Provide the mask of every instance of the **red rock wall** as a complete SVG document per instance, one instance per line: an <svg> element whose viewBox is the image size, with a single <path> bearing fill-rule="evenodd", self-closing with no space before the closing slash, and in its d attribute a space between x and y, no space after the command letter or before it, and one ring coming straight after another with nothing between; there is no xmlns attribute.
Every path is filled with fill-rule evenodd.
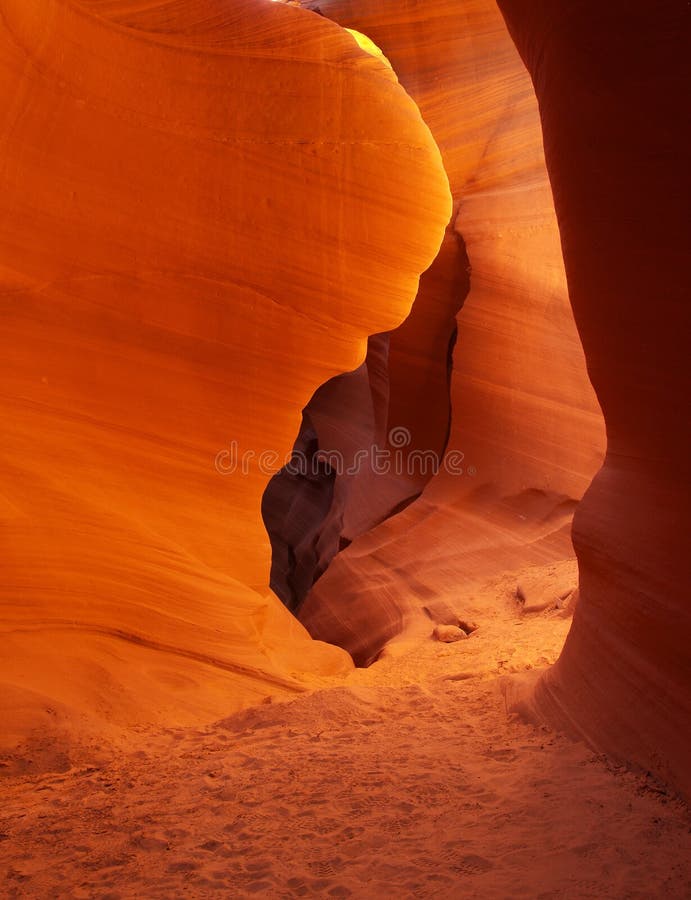
<svg viewBox="0 0 691 900"><path fill-rule="evenodd" d="M602 419L589 381L568 298L556 220L543 154L538 109L531 83L495 2L470 0L422 4L407 0L319 0L318 7L341 24L362 30L382 48L409 93L415 98L441 149L455 202L455 226L465 242L472 272L470 292L458 317L458 339L453 357L451 432L447 452L452 472L440 471L413 506L356 541L336 559L307 600L299 616L314 635L345 645L361 663L368 661L386 641L401 631L429 597L451 599L469 611L473 582L487 574L566 556L571 552L568 533L574 508L601 462L603 445ZM427 370L424 330L416 353L416 329L410 328L395 372L400 398L417 393ZM436 275L426 308L453 307L453 266L441 255L429 271ZM390 425L404 424L415 434L418 420L392 406ZM431 437L422 420L420 434Z"/></svg>
<svg viewBox="0 0 691 900"><path fill-rule="evenodd" d="M1 0L0 79L2 83L0 196L4 438L1 481L4 575L1 586L3 647L0 668L6 737L40 720L46 709L72 709L114 721L198 721L283 690L298 690L316 676L347 670L351 662L340 650L309 641L304 630L268 592L269 546L260 518L260 499L268 477L257 456L269 450L273 466L289 450L303 407L318 384L361 363L367 335L394 327L408 314L420 273L435 256L450 214L448 187L437 149L414 104L385 65L359 50L352 37L321 17L277 4L232 0L155 3ZM240 454L252 454L246 473L227 474L231 441Z"/></svg>
<svg viewBox="0 0 691 900"><path fill-rule="evenodd" d="M410 316L395 330L371 337L365 362L354 372L338 376L320 387L303 412L303 426L295 444L298 465L307 446L334 461L332 468L309 465L307 474L284 471L269 483L263 499L264 518L273 545L271 586L291 609L296 610L340 549L414 500L433 475L432 465L415 463L416 454L441 456L446 446L450 428L450 356L456 336L456 315L469 291L469 268L464 243L453 227L454 213L435 261L422 275ZM356 30L350 30L362 47L388 62L372 40ZM379 461L388 452L394 452L401 463L385 472Z"/></svg>
<svg viewBox="0 0 691 900"><path fill-rule="evenodd" d="M594 745L644 766L690 794L691 681L688 536L691 532L688 441L688 275L689 11L687 3L580 2L567 4L499 0L509 26L534 82L541 112L547 162L555 198L571 299L592 379L606 419L608 439L606 462L578 508L573 527L580 572L580 602L562 658L538 686L533 703L539 714L582 735Z"/></svg>

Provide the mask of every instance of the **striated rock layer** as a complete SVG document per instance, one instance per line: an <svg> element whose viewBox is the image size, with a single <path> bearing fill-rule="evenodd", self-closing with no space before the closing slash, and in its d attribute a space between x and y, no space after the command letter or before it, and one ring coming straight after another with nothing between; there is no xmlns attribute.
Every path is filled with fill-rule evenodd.
<svg viewBox="0 0 691 900"><path fill-rule="evenodd" d="M453 355L452 422L445 464L418 500L399 515L358 538L336 558L305 601L299 616L314 636L345 646L359 663L370 662L388 640L413 627L431 630L420 609L431 601L448 603L475 617L483 612L472 605L473 586L489 575L533 562L543 563L572 554L568 533L574 509L601 461L604 441L601 415L591 386L569 302L556 220L544 159L538 109L531 81L493 0L456 0L423 5L412 0L318 0L320 11L343 25L361 30L380 46L421 111L440 147L455 201L455 228L464 240L472 269L470 292L458 317L458 340ZM428 413L405 404L406 394L417 395L431 370L424 336L414 327L406 331L406 350L388 364L398 388L391 395L389 426L402 425L425 436L419 445L438 452ZM453 289L458 255L450 254L448 238L429 273L436 276L426 309L444 308L447 316L459 307Z"/></svg>
<svg viewBox="0 0 691 900"><path fill-rule="evenodd" d="M301 410L319 382L360 364L367 335L392 328L408 313L421 270L434 258L450 215L448 188L438 151L417 109L385 64L360 50L352 36L319 16L277 4L232 0L133 3L116 0L0 0L0 77L7 102L0 113L0 190L4 440L2 446L2 691L6 740L67 711L84 711L112 721L198 721L352 666L344 651L309 640L306 632L267 590L269 547L259 514L262 489L291 446Z"/></svg>
<svg viewBox="0 0 691 900"><path fill-rule="evenodd" d="M688 3L597 3L592 0L571 4L499 0L511 31L533 79L540 106L546 154L560 227L571 298L592 379L606 419L608 439L606 461L578 509L573 530L580 571L580 599L572 629L558 664L539 682L532 701L533 711L582 735L593 744L650 769L690 795L689 738L691 731L690 664L691 612L688 605L690 512L689 429L684 400L688 395L688 108L689 104Z"/></svg>
<svg viewBox="0 0 691 900"><path fill-rule="evenodd" d="M290 608L297 611L312 586L343 547L414 500L435 472L434 462L445 450L450 428L450 357L457 331L455 317L469 290L469 269L464 244L451 221L433 264L422 274L416 298L409 316L396 330L371 337L365 362L354 372L338 376L320 387L304 410L302 427L295 444L296 467L287 467L269 483L263 499L264 520L273 546L271 586ZM304 463L307 448L312 459L314 453L332 462L328 467L308 465L309 473L290 471ZM348 29L363 47L391 64L375 43L355 29ZM305 2L306 7L322 11L320 6ZM390 464L389 454L395 454L395 465Z"/></svg>

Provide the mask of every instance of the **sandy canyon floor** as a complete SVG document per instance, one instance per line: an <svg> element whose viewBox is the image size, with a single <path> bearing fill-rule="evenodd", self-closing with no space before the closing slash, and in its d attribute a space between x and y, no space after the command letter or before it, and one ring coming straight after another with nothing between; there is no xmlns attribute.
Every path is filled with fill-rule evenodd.
<svg viewBox="0 0 691 900"><path fill-rule="evenodd" d="M4 758L0 818L0 895L9 898L175 898L179 897L528 898L691 898L691 822L687 807L646 776L615 767L580 744L507 716L501 685L506 676L551 664L562 646L570 621L554 608L525 614L515 601L515 574L485 585L486 612L473 636L454 645L415 639L367 670L358 670L342 683L283 702L265 704L199 730L137 731L126 739L85 744L61 773L36 771L61 752L54 744L33 745L34 772L27 759ZM548 569L527 575L549 577Z"/></svg>

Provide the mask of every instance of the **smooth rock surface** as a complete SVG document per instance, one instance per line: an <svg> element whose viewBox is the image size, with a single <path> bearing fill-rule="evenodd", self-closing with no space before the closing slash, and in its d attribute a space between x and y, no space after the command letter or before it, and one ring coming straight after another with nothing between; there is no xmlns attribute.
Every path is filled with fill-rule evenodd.
<svg viewBox="0 0 691 900"><path fill-rule="evenodd" d="M453 625L437 625L433 631L433 637L437 640L446 643L453 643L461 640L465 640L469 637L460 627Z"/></svg>
<svg viewBox="0 0 691 900"><path fill-rule="evenodd" d="M592 379L607 422L608 444L605 462L579 507L574 522L574 545L579 559L580 595L572 629L559 662L540 682L530 703L534 714L580 735L593 745L650 770L690 797L691 678L688 535L691 531L688 398L689 394L688 340L689 326L688 224L689 170L683 155L689 140L689 7L679 0L659 5L616 1L604 5L588 0L573 4L501 0L500 5L535 83L545 136L545 149L561 232L571 298Z"/></svg>
<svg viewBox="0 0 691 900"><path fill-rule="evenodd" d="M306 632L268 591L269 545L260 518L260 499L269 474L289 450L304 406L318 384L361 363L368 334L394 328L410 310L419 276L436 254L451 212L448 186L437 148L416 107L386 64L361 50L352 36L324 18L279 4L232 0L133 3L122 0L2 0L0 26L0 77L7 102L0 113L3 385L0 414L7 425L2 447L2 660L4 741L77 713L114 723L203 721L273 693L298 690L353 666L344 651L309 640Z"/></svg>
<svg viewBox="0 0 691 900"><path fill-rule="evenodd" d="M420 108L441 149L454 198L455 227L464 240L471 268L471 289L459 314L451 384L452 418L446 458L420 498L396 516L358 538L336 558L303 604L299 616L314 636L345 646L359 664L371 662L385 643L406 628L428 627L421 609L431 599L454 601L458 593L469 598L478 579L524 565L548 563L572 555L568 532L575 507L601 462L604 445L602 419L588 376L568 297L556 218L544 160L538 108L530 80L495 3L488 0L449 0L431 5L405 0L371 0L366 4L340 0L317 3L323 14L365 32L380 46ZM425 376L425 353L416 353L414 337L409 334L407 379L412 393ZM453 269L448 259L437 273L436 302L451 304ZM465 616L482 617L468 599ZM410 410L407 425L416 433Z"/></svg>

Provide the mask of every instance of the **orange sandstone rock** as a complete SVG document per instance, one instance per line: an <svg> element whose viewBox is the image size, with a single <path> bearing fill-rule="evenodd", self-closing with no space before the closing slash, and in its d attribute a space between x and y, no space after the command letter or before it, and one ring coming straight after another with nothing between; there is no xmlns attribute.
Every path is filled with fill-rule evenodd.
<svg viewBox="0 0 691 900"><path fill-rule="evenodd" d="M313 635L345 646L360 663L372 660L384 642L421 617L420 609L431 598L465 602L468 616L482 617L468 600L473 584L493 573L570 556L569 529L573 511L602 459L604 439L601 415L590 383L568 298L558 229L544 160L538 111L532 85L496 5L488 0L454 0L425 5L408 0L371 0L366 5L346 0L327 0L318 4L324 14L364 32L380 46L418 105L441 149L455 201L455 227L464 240L471 268L471 290L458 316L458 339L453 356L451 429L445 465L416 502L356 541L337 557L305 603L299 616ZM405 424L414 435L419 421L422 445L436 451L431 413L412 415L405 398L415 396L431 368L424 331L419 334L405 325L391 336L390 425ZM447 241L426 276L434 274L436 283L417 314L439 323L454 307L454 256ZM394 361L397 345L405 364Z"/></svg>
<svg viewBox="0 0 691 900"><path fill-rule="evenodd" d="M691 733L689 569L690 495L688 398L688 167L681 154L688 145L688 5L680 0L660 5L621 2L564 4L499 0L512 33L532 75L541 110L547 160L561 232L570 293L591 376L607 422L608 444L605 462L578 509L574 522L574 543L579 560L580 596L571 632L558 664L539 683L532 700L533 712L584 737L590 744L645 767L690 796L689 737Z"/></svg>
<svg viewBox="0 0 691 900"><path fill-rule="evenodd" d="M437 148L417 109L386 64L366 53L337 25L298 9L247 0L194 0L190 3L48 0L1 0L0 76L7 101L0 115L3 321L2 462L2 680L7 735L24 733L47 709L85 712L113 721L199 721L284 690L299 690L312 677L346 671L352 663L341 650L310 641L305 631L268 592L269 547L259 514L267 473L289 449L302 408L318 383L361 362L366 335L394 327L408 312L420 273L435 255L450 213L448 187Z"/></svg>

